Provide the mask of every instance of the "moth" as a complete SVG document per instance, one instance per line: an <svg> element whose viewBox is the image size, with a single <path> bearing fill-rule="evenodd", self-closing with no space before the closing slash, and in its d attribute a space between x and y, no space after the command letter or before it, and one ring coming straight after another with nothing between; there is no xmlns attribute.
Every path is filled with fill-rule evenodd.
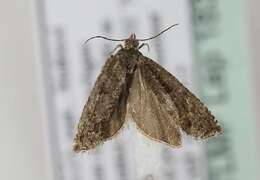
<svg viewBox="0 0 260 180"><path fill-rule="evenodd" d="M76 152L85 151L94 148L98 145L110 139L120 131L126 121L126 113L130 114L138 129L146 136L152 139L166 144L174 148L180 146L183 132L197 139L206 139L219 134L223 133L223 130L214 117L204 104L179 81L165 69L154 61L147 57L143 56L139 49L145 44L139 45L140 39L136 39L135 34L131 34L129 38L124 40L124 46L120 45L122 47L116 53L108 58L99 75L92 90L82 113L74 140L73 150ZM155 38L170 28L176 25L175 24L153 37L148 39ZM105 39L109 38L101 37Z"/></svg>

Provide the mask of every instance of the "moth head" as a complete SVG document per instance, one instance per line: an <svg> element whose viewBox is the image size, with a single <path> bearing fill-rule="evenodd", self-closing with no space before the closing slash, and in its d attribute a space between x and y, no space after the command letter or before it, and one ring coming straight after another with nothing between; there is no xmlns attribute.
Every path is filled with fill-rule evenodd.
<svg viewBox="0 0 260 180"><path fill-rule="evenodd" d="M127 49L138 49L139 45L139 41L136 39L136 35L135 34L131 34L129 38L125 40L124 44L124 48Z"/></svg>

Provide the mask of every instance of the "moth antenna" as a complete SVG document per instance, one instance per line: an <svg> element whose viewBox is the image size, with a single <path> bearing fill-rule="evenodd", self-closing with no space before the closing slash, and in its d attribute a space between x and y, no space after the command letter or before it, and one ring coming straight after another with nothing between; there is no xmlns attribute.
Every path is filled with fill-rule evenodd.
<svg viewBox="0 0 260 180"><path fill-rule="evenodd" d="M99 38L111 41L124 41L127 39L116 39L110 38L103 36L95 36L91 37L85 41L85 44L89 42L90 40L94 39Z"/></svg>
<svg viewBox="0 0 260 180"><path fill-rule="evenodd" d="M179 25L179 23L175 23L177 24L174 24L165 29L159 33L149 38L141 39L136 39L139 41L144 41L151 40L159 36L170 29L178 25Z"/></svg>
<svg viewBox="0 0 260 180"><path fill-rule="evenodd" d="M94 39L99 38L111 41L124 41L128 39L129 38L121 39L116 39L110 38L103 36L98 36L100 35L91 37L85 41L85 44L89 42L90 40ZM175 26L179 25L179 23L175 23L177 24L174 24L165 29L156 35L153 36L149 38L141 39L136 39L139 41L145 41L153 39L161 35L162 34Z"/></svg>

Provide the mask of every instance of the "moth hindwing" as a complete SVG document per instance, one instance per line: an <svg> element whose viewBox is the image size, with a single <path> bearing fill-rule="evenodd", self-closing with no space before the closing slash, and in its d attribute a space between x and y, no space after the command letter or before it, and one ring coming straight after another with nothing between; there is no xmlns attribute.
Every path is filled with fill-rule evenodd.
<svg viewBox="0 0 260 180"><path fill-rule="evenodd" d="M125 41L125 45L116 54L109 57L97 79L82 113L75 138L73 147L75 152L91 149L111 138L124 126L127 110L131 115L133 120L136 124L138 129L145 135L154 140L165 143L172 147L177 147L181 145L181 131L195 138L204 139L223 133L223 130L205 105L186 88L172 75L158 64L150 59L142 55L139 49L139 41L135 38L135 34Z"/></svg>

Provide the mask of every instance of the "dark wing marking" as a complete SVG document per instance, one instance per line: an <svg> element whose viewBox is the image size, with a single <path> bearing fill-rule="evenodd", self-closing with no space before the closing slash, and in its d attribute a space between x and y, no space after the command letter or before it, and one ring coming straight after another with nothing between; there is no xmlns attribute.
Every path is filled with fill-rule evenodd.
<svg viewBox="0 0 260 180"><path fill-rule="evenodd" d="M152 75L150 69L148 73L143 65L142 58L141 58L136 69L130 90L128 101L128 110L137 126L138 129L145 135L153 139L167 144L174 147L177 147L181 145L181 135L180 130L175 121L178 117L176 108L172 102L170 96L164 90L160 83L155 78L153 83L157 88L155 92L151 87L149 79L154 77L153 73Z"/></svg>
<svg viewBox="0 0 260 180"><path fill-rule="evenodd" d="M84 108L79 122L78 127L77 133L74 139L74 151L78 152L82 150L87 150L95 147L99 144L107 140L117 133L123 125L125 121L126 107L126 102L128 94L127 83L127 69L118 56L114 56L109 58L104 66L100 75L95 83L94 87L91 92L87 102Z"/></svg>
<svg viewBox="0 0 260 180"><path fill-rule="evenodd" d="M146 83L156 96L160 100L164 99L173 103L174 109L172 109L174 116L168 119L168 121L176 123L185 133L196 138L205 139L214 136L218 134L223 133L223 130L220 126L217 121L211 113L203 103L192 93L186 88L172 75L166 70L155 62L148 58L146 56L140 60L140 68L142 72L142 77ZM164 93L161 95L161 91ZM170 95L171 99L168 98ZM166 98L162 98L165 96Z"/></svg>

